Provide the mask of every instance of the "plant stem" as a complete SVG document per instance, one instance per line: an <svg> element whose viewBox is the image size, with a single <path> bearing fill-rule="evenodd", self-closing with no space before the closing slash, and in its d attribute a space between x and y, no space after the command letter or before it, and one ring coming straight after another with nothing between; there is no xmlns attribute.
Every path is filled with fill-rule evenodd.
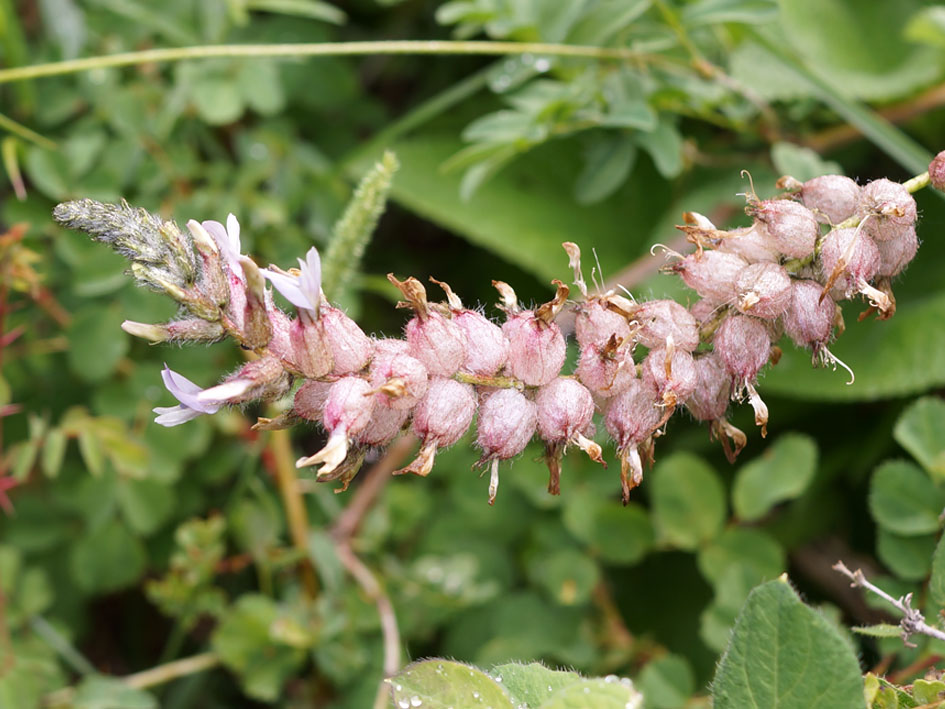
<svg viewBox="0 0 945 709"><path fill-rule="evenodd" d="M76 672L81 675L94 674L96 670L89 660L82 655L70 642L41 616L33 616L29 621L31 629L48 645Z"/></svg>
<svg viewBox="0 0 945 709"><path fill-rule="evenodd" d="M221 664L217 653L207 652L157 666L125 677L124 682L130 686L139 689L143 689L166 683L172 680L202 672Z"/></svg>
<svg viewBox="0 0 945 709"><path fill-rule="evenodd" d="M34 143L40 147L51 150L57 149L57 144L53 141L17 122L0 112L0 129L3 129L29 142Z"/></svg>
<svg viewBox="0 0 945 709"><path fill-rule="evenodd" d="M62 75L104 68L208 58L347 56L388 54L431 55L510 55L533 54L585 58L644 61L655 63L675 63L671 58L630 49L548 43L492 41L393 40L383 41L226 45L209 45L175 48L163 48L83 58L0 70L0 84L43 77Z"/></svg>
<svg viewBox="0 0 945 709"><path fill-rule="evenodd" d="M287 430L271 431L269 446L274 458L278 485L286 511L290 533L294 547L304 554L299 571L306 596L310 599L314 599L318 591L317 579L310 561L308 547L309 525L305 504L299 489L295 466L293 462L289 434Z"/></svg>

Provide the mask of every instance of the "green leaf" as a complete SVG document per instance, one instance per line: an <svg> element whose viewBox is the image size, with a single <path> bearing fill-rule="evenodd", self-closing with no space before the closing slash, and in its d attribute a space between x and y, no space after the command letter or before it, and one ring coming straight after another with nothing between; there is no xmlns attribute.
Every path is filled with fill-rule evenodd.
<svg viewBox="0 0 945 709"><path fill-rule="evenodd" d="M670 654L652 660L645 665L637 682L645 698L646 706L655 709L677 709L683 707L695 690L695 677L687 660L682 656Z"/></svg>
<svg viewBox="0 0 945 709"><path fill-rule="evenodd" d="M0 660L10 669L0 675L0 706L11 709L28 708L43 706L43 696L61 687L69 681L59 666L55 652L46 644L35 636L31 635L23 639L13 638L11 645L0 648Z"/></svg>
<svg viewBox="0 0 945 709"><path fill-rule="evenodd" d="M777 0L699 0L683 6L682 19L686 26L691 27L729 23L763 24L773 20L777 15Z"/></svg>
<svg viewBox="0 0 945 709"><path fill-rule="evenodd" d="M762 530L753 528L737 526L726 529L708 545L699 550L697 561L701 573L714 586L719 586L731 568L736 567L744 568L754 579L753 584L773 579L785 570L786 562L784 549L775 540Z"/></svg>
<svg viewBox="0 0 945 709"><path fill-rule="evenodd" d="M236 77L224 65L213 65L180 72L185 76L192 77L188 85L189 96L200 118L211 125L223 125L231 123L240 118L244 110L244 97Z"/></svg>
<svg viewBox="0 0 945 709"><path fill-rule="evenodd" d="M44 474L48 477L56 477L61 469L68 440L65 434L61 429L53 428L47 432L41 452L41 466Z"/></svg>
<svg viewBox="0 0 945 709"><path fill-rule="evenodd" d="M781 709L824 706L834 709L861 709L863 705L863 687L857 658L847 641L835 626L815 611L803 604L786 580L775 580L760 586L753 591L739 614L731 640L720 662L712 687L713 706L717 709Z"/></svg>
<svg viewBox="0 0 945 709"><path fill-rule="evenodd" d="M80 378L90 382L100 382L112 374L121 358L127 353L129 346L128 336L119 329L123 318L120 306L116 303L105 308L100 305L89 305L77 312L69 327L68 335L69 343L68 356L70 367Z"/></svg>
<svg viewBox="0 0 945 709"><path fill-rule="evenodd" d="M940 5L923 8L915 13L909 20L904 30L904 38L910 41L932 45L941 48L945 47L945 7Z"/></svg>
<svg viewBox="0 0 945 709"><path fill-rule="evenodd" d="M683 549L692 550L717 536L721 530L726 514L725 493L721 482L715 470L700 458L687 453L676 453L658 463L650 475L654 526L659 541Z"/></svg>
<svg viewBox="0 0 945 709"><path fill-rule="evenodd" d="M843 169L837 162L824 160L815 150L784 141L773 144L771 150L771 157L776 170L783 175L790 175L803 182L816 177L829 174L843 174Z"/></svg>
<svg viewBox="0 0 945 709"><path fill-rule="evenodd" d="M600 572L595 562L581 551L570 547L548 553L541 553L532 558L528 569L531 580L544 589L553 600L564 606L584 604L589 600L592 592L599 579Z"/></svg>
<svg viewBox="0 0 945 709"><path fill-rule="evenodd" d="M67 199L71 194L70 186L71 180L70 168L68 158L61 152L33 146L28 150L24 166L26 173L35 187L47 197L57 201Z"/></svg>
<svg viewBox="0 0 945 709"><path fill-rule="evenodd" d="M934 533L940 528L939 517L945 505L945 493L932 482L924 472L910 462L894 460L885 462L878 467L872 476L869 497L869 505L872 516L880 525L897 534L911 536Z"/></svg>
<svg viewBox="0 0 945 709"><path fill-rule="evenodd" d="M913 693L913 697L919 705L931 705L940 704L945 694L945 683L941 680L935 680L917 679L912 682Z"/></svg>
<svg viewBox="0 0 945 709"><path fill-rule="evenodd" d="M592 204L600 201L611 195L625 180L632 169L637 149L636 144L629 135L608 133L597 138L590 146L585 157L585 165L575 184L574 190L575 198L579 204Z"/></svg>
<svg viewBox="0 0 945 709"><path fill-rule="evenodd" d="M590 546L590 551L598 555L604 562L623 565L632 565L641 560L653 545L653 529L647 514L641 506L632 502L624 508L620 503L589 490L577 490L565 498L564 523L568 530L578 539Z"/></svg>
<svg viewBox="0 0 945 709"><path fill-rule="evenodd" d="M439 659L433 659L413 663L389 680L392 698L397 706L412 707L425 707L429 709L446 709L450 707L477 706L513 709L515 705L503 686L481 670L456 662Z"/></svg>
<svg viewBox="0 0 945 709"><path fill-rule="evenodd" d="M908 308L901 307L894 318L885 322L868 321L852 323L837 342L831 345L830 350L854 370L857 379L853 385L846 385L847 378L844 372L831 372L812 368L809 351L785 346L781 361L765 375L762 390L793 398L810 400L847 401L871 400L915 394L945 384L945 329L939 325L945 321L945 293L926 300L910 303Z"/></svg>
<svg viewBox="0 0 945 709"><path fill-rule="evenodd" d="M104 593L114 591L134 584L145 570L147 558L145 550L140 541L134 537L120 521L113 519L81 537L72 548L70 558L72 574L79 587L89 592Z"/></svg>
<svg viewBox="0 0 945 709"><path fill-rule="evenodd" d="M236 79L244 103L259 113L267 116L276 114L283 110L286 100L277 64L272 60L259 58L249 61L240 62Z"/></svg>
<svg viewBox="0 0 945 709"><path fill-rule="evenodd" d="M781 22L785 30L784 36L803 58L808 68L826 80L846 97L867 100L888 100L906 95L936 79L939 71L935 53L928 48L914 45L903 38L903 29L907 19L919 7L918 3L905 0L895 3L862 3L855 0L781 0Z"/></svg>
<svg viewBox="0 0 945 709"><path fill-rule="evenodd" d="M305 659L305 651L275 641L273 629L279 616L279 607L270 599L261 595L248 593L241 596L216 628L212 638L214 649L220 656L223 663L238 675L247 694L259 700L271 702L277 698L285 681L296 672Z"/></svg>
<svg viewBox="0 0 945 709"><path fill-rule="evenodd" d="M574 672L550 669L539 663L520 664L515 662L492 667L489 674L503 684L515 702L531 707L539 707L558 691L581 680L581 676Z"/></svg>
<svg viewBox="0 0 945 709"><path fill-rule="evenodd" d="M884 623L867 626L854 626L851 629L858 634L872 637L891 638L901 638L903 631L899 625L895 625Z"/></svg>
<svg viewBox="0 0 945 709"><path fill-rule="evenodd" d="M776 504L799 497L806 489L815 475L817 464L817 448L814 440L804 434L791 433L783 435L760 456L740 467L735 478L732 495L733 505L737 516L742 520L753 521L762 517Z"/></svg>
<svg viewBox="0 0 945 709"><path fill-rule="evenodd" d="M916 536L903 536L895 534L884 527L880 525L877 530L877 553L880 560L893 572L902 579L913 581L920 581L925 579L929 572L933 553L936 547L936 534L931 534Z"/></svg>
<svg viewBox="0 0 945 709"><path fill-rule="evenodd" d="M641 132L634 134L636 142L649 153L659 173L667 180L677 177L683 170L682 154L683 140L677 128L665 117L651 132Z"/></svg>
<svg viewBox="0 0 945 709"><path fill-rule="evenodd" d="M939 398L930 396L921 398L912 403L900 416L895 425L893 432L894 438L904 448L931 474L939 479L945 479L945 401Z"/></svg>
<svg viewBox="0 0 945 709"><path fill-rule="evenodd" d="M172 487L153 480L124 479L120 481L117 487L117 497L119 506L125 519L133 530L140 535L147 536L158 530L171 516L175 507L174 491Z"/></svg>
<svg viewBox="0 0 945 709"><path fill-rule="evenodd" d="M606 679L583 679L577 683L570 685L555 693L553 697L540 705L538 709L586 709L590 707L597 709L623 709L642 706L642 696L630 685Z"/></svg>
<svg viewBox="0 0 945 709"><path fill-rule="evenodd" d="M324 21L334 24L344 24L346 16L343 11L326 2L318 0L246 0L246 9L251 10L263 11Z"/></svg>
<svg viewBox="0 0 945 709"><path fill-rule="evenodd" d="M158 703L154 696L142 690L130 686L121 680L116 678L98 675L84 677L77 687L72 706L76 709L157 709Z"/></svg>
<svg viewBox="0 0 945 709"><path fill-rule="evenodd" d="M932 599L937 606L941 607L945 607L945 535L939 539L932 556L931 567L931 576L929 582L929 592Z"/></svg>

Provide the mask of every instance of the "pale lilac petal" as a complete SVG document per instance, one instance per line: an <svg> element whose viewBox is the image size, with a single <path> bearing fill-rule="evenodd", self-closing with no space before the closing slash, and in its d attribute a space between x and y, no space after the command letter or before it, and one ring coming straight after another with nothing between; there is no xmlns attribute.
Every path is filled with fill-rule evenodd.
<svg viewBox="0 0 945 709"><path fill-rule="evenodd" d="M253 386L254 383L248 379L241 379L237 378L204 390L197 395L197 399L200 404L205 407L212 406L216 410L225 403L234 401L245 395Z"/></svg>
<svg viewBox="0 0 945 709"><path fill-rule="evenodd" d="M155 423L167 427L172 427L186 422L203 415L202 412L187 407L182 405L171 407L157 407L153 409L153 412L159 415L155 418Z"/></svg>
<svg viewBox="0 0 945 709"><path fill-rule="evenodd" d="M277 272L270 269L263 269L262 273L283 296L291 303L297 307L309 310L315 310L314 305L309 299L307 294L300 286L298 278Z"/></svg>
<svg viewBox="0 0 945 709"><path fill-rule="evenodd" d="M230 213L227 218L226 231L230 245L233 251L238 254L241 252L240 230L240 226L236 216Z"/></svg>
<svg viewBox="0 0 945 709"><path fill-rule="evenodd" d="M312 246L307 253L305 261L299 259L300 269L299 286L308 299L313 305L312 309L317 309L317 305L320 301L321 267L320 258L316 248Z"/></svg>
<svg viewBox="0 0 945 709"><path fill-rule="evenodd" d="M210 414L214 413L219 409L219 405L208 404L199 400L198 395L204 390L185 377L171 370L165 363L165 368L162 372L162 378L167 389L184 407L195 410L198 415L202 413Z"/></svg>
<svg viewBox="0 0 945 709"><path fill-rule="evenodd" d="M232 227L231 220L235 225L235 241L232 237L231 231L224 227L220 222L209 220L202 222L204 229L212 236L225 259L231 271L241 278L243 277L242 267L239 262L240 253L239 224L231 214L228 218L228 226Z"/></svg>

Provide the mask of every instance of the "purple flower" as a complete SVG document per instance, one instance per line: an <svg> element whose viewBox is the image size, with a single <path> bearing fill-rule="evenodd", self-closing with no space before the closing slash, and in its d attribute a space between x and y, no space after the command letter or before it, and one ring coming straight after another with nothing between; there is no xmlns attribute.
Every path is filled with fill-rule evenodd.
<svg viewBox="0 0 945 709"><path fill-rule="evenodd" d="M234 214L230 213L227 218L226 228L219 222L211 220L201 222L202 226L213 238L232 272L243 279L243 271L239 261L241 245L240 240L240 225Z"/></svg>
<svg viewBox="0 0 945 709"><path fill-rule="evenodd" d="M215 401L199 395L211 390L205 390L183 376L171 370L166 365L161 375L165 386L168 390L181 404L171 407L155 407L153 412L158 414L154 422L167 427L175 426L205 414L213 414L217 412L224 402L221 400Z"/></svg>
<svg viewBox="0 0 945 709"><path fill-rule="evenodd" d="M282 295L294 305L316 317L321 299L321 267L319 254L316 248L312 246L307 253L305 260L299 259L300 273L296 276L270 268L261 270L263 274Z"/></svg>

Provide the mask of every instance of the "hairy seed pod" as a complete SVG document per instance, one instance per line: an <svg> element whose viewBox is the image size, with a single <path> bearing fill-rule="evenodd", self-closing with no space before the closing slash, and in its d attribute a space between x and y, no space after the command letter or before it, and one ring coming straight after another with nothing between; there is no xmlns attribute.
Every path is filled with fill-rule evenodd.
<svg viewBox="0 0 945 709"><path fill-rule="evenodd" d="M902 184L886 179L877 179L864 186L857 213L861 218L861 227L866 234L877 242L899 238L905 230L914 227L917 217L917 208L914 198Z"/></svg>
<svg viewBox="0 0 945 709"><path fill-rule="evenodd" d="M417 359L405 353L381 358L375 357L370 370L370 384L378 390L377 396L380 404L394 409L407 410L414 407L427 390L429 378L427 368Z"/></svg>
<svg viewBox="0 0 945 709"><path fill-rule="evenodd" d="M780 258L779 250L769 235L765 226L762 222L756 221L754 225L728 231L718 242L716 247L719 251L739 255L748 262L770 261L777 262Z"/></svg>
<svg viewBox="0 0 945 709"><path fill-rule="evenodd" d="M783 267L770 261L748 265L737 274L734 286L736 308L743 313L768 320L774 320L782 314L790 302L791 294L791 278Z"/></svg>
<svg viewBox="0 0 945 709"><path fill-rule="evenodd" d="M598 298L591 298L575 307L575 336L581 349L593 345L604 347L613 335L619 342L630 336L630 329L626 317L609 309L604 301Z"/></svg>
<svg viewBox="0 0 945 709"><path fill-rule="evenodd" d="M432 376L445 377L452 376L460 367L467 357L467 344L466 337L453 321L432 310L422 317L418 315L409 321L406 326L406 337L410 350L410 354L425 365Z"/></svg>
<svg viewBox="0 0 945 709"><path fill-rule="evenodd" d="M712 352L695 359L694 365L697 378L696 386L685 402L685 406L696 419L702 421L713 421L724 417L729 405L731 394L731 378L724 364L716 353Z"/></svg>
<svg viewBox="0 0 945 709"><path fill-rule="evenodd" d="M306 380L296 393L294 398L293 409L296 414L305 419L322 423L324 414L324 407L328 397L328 393L333 383L324 381Z"/></svg>
<svg viewBox="0 0 945 709"><path fill-rule="evenodd" d="M659 407L656 390L641 380L634 380L628 389L610 401L604 415L605 426L616 443L621 462L621 480L622 498L625 505L629 502L631 490L642 482L643 473L642 462L638 447L652 435L663 421L663 410Z"/></svg>
<svg viewBox="0 0 945 709"><path fill-rule="evenodd" d="M648 348L665 347L667 340L671 337L676 347L691 352L699 345L699 332L694 317L682 306L672 300L654 300L640 304L634 316L640 327L637 337L640 344Z"/></svg>
<svg viewBox="0 0 945 709"><path fill-rule="evenodd" d="M516 389L501 389L492 394L480 407L477 438L477 443L483 451L482 461L495 459L504 460L514 457L521 453L535 432L538 418L536 405Z"/></svg>
<svg viewBox="0 0 945 709"><path fill-rule="evenodd" d="M931 186L940 191L945 191L945 151L941 151L934 157L929 166L929 177Z"/></svg>
<svg viewBox="0 0 945 709"><path fill-rule="evenodd" d="M539 389L536 398L538 422L538 431L543 440L551 442L567 441L586 430L591 424L594 412L593 398L589 390L574 378L558 377Z"/></svg>
<svg viewBox="0 0 945 709"><path fill-rule="evenodd" d="M619 346L615 344L601 347L590 345L582 349L575 375L593 394L603 398L609 398L623 391L636 376L636 370L631 348L627 346Z"/></svg>
<svg viewBox="0 0 945 709"><path fill-rule="evenodd" d="M358 443L367 446L383 446L389 443L400 433L410 414L410 409L396 409L386 406L383 402L377 401L374 407L371 419L363 431L354 437Z"/></svg>
<svg viewBox="0 0 945 709"><path fill-rule="evenodd" d="M682 350L662 348L654 348L645 359L642 368L642 378L645 383L654 389L663 402L669 406L674 406L686 400L695 388L697 383L697 375L692 354Z"/></svg>
<svg viewBox="0 0 945 709"><path fill-rule="evenodd" d="M900 234L896 239L885 241L877 241L876 245L880 255L880 262L876 276L892 278L902 272L915 256L919 245L917 235L914 227L909 227Z"/></svg>
<svg viewBox="0 0 945 709"><path fill-rule="evenodd" d="M704 299L717 304L728 304L734 299L733 284L737 276L749 263L739 255L720 251L702 250L686 256L672 266L672 270L680 275L683 281Z"/></svg>
<svg viewBox="0 0 945 709"><path fill-rule="evenodd" d="M481 376L495 376L507 362L509 351L509 344L501 328L478 312L471 310L463 310L454 314L453 321L464 334L467 342L467 350L466 357L461 367L462 371Z"/></svg>
<svg viewBox="0 0 945 709"><path fill-rule="evenodd" d="M321 304L318 320L323 330L324 338L331 353L334 365L332 371L335 376L355 373L361 371L371 359L373 352L373 343L356 323L341 310L326 304Z"/></svg>
<svg viewBox="0 0 945 709"><path fill-rule="evenodd" d="M804 258L813 253L819 232L818 225L813 213L802 204L789 200L780 199L763 201L750 206L746 211L764 224L768 234L778 251L791 258Z"/></svg>
<svg viewBox="0 0 945 709"><path fill-rule="evenodd" d="M348 376L333 383L329 389L324 406L322 423L330 435L326 445L314 455L297 460L296 466L300 468L321 463L318 475L324 479L343 464L351 451L352 439L364 431L371 421L375 405L375 397L368 382L358 377Z"/></svg>
<svg viewBox="0 0 945 709"><path fill-rule="evenodd" d="M759 320L744 315L735 315L725 319L716 332L713 341L714 349L730 374L738 384L753 381L769 359L771 343L765 327Z"/></svg>
<svg viewBox="0 0 945 709"><path fill-rule="evenodd" d="M535 311L520 311L509 316L502 329L509 342L508 370L512 376L531 386L540 386L548 383L557 377L564 364L566 356L566 343L560 328L553 322L547 322L536 315Z"/></svg>
<svg viewBox="0 0 945 709"><path fill-rule="evenodd" d="M784 329L794 343L802 347L813 347L827 343L831 338L836 318L836 305L830 297L822 298L823 288L819 283L811 280L795 280L792 286L792 297L791 304L783 316Z"/></svg>
<svg viewBox="0 0 945 709"><path fill-rule="evenodd" d="M875 242L865 234L863 230L851 228L833 230L826 235L822 243L820 257L822 276L842 293L844 297L848 297L874 278L880 268L880 254Z"/></svg>
<svg viewBox="0 0 945 709"><path fill-rule="evenodd" d="M838 224L853 216L859 203L861 189L854 180L842 175L824 175L807 181L802 185L799 195L805 206L811 210L819 222L834 225Z"/></svg>
<svg viewBox="0 0 945 709"><path fill-rule="evenodd" d="M413 432L422 440L422 445L416 459L405 468L398 470L395 474L413 473L422 476L428 475L434 465L437 449L452 445L457 442L469 428L476 410L476 397L473 387L448 378L434 378L430 382L426 393L414 409L412 427Z"/></svg>

